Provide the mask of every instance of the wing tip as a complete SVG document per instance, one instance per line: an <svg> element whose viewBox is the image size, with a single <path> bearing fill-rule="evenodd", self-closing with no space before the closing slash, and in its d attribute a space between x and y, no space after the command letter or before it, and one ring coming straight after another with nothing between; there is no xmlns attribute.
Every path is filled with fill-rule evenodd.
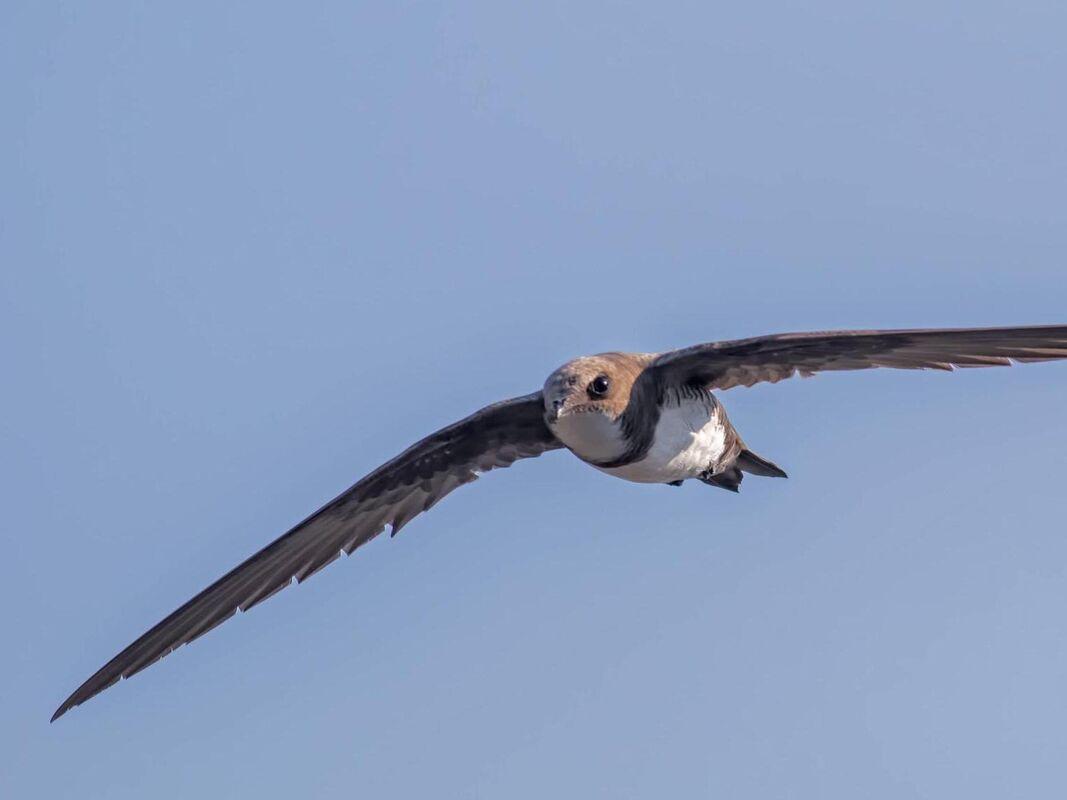
<svg viewBox="0 0 1067 800"><path fill-rule="evenodd" d="M120 674L101 684L93 682L100 675L97 673L71 694L56 710L49 721L53 723L69 711L94 697L127 677L127 674Z"/></svg>
<svg viewBox="0 0 1067 800"><path fill-rule="evenodd" d="M49 723L51 724L57 721L60 717L64 716L67 712L76 707L83 701L81 700L75 700L77 692L66 699L56 710L50 718Z"/></svg>

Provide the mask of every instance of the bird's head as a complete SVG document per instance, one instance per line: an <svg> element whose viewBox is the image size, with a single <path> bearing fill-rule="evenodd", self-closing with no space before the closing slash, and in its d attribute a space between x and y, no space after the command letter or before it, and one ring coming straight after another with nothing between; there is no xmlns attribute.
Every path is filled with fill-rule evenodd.
<svg viewBox="0 0 1067 800"><path fill-rule="evenodd" d="M599 355L580 357L567 362L552 373L545 382L543 392L546 421L551 425L557 424L560 419L576 415L595 413L616 420L626 409L634 383L651 357L643 354L605 353Z"/></svg>

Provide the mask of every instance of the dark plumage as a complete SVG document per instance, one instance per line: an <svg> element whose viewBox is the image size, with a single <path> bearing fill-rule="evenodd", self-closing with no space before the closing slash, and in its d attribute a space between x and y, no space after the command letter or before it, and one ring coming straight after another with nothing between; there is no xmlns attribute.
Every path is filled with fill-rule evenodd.
<svg viewBox="0 0 1067 800"><path fill-rule="evenodd" d="M480 472L508 466L517 459L531 457L563 446L544 425L541 392L537 392L488 406L474 414L423 439L371 473L167 616L92 675L54 712L53 720L123 678L132 676L174 650L211 630L240 610L246 611L295 581L301 582L343 554L349 554L389 527L394 535L411 519L457 487L475 480Z"/></svg>

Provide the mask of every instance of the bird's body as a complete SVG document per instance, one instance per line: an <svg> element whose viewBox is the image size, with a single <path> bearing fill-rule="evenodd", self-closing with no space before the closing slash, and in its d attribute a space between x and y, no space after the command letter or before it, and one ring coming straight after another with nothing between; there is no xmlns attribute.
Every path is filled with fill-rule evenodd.
<svg viewBox="0 0 1067 800"><path fill-rule="evenodd" d="M650 393L646 401L633 393L643 391L638 381L653 357L646 354L610 353L576 359L560 367L548 378L543 389L549 428L572 453L604 473L636 483L661 483L675 485L692 478L735 491L747 463L744 455L763 461L748 451L727 416L722 404L709 389L699 386L671 386ZM598 378L607 380L605 391L590 397L591 388ZM759 473L785 477L776 466L769 472Z"/></svg>
<svg viewBox="0 0 1067 800"><path fill-rule="evenodd" d="M349 554L388 527L393 534L448 493L488 471L552 450L565 449L603 473L632 482L678 485L690 479L737 492L743 473L785 478L781 468L750 451L731 424L714 391L830 371L887 368L950 370L1067 358L1067 326L821 332L776 335L704 344L659 354L618 352L575 358L551 373L540 391L495 403L417 442L209 586L132 643L83 683L56 711L52 720L120 680L136 673L241 611L246 611L295 581L301 582L343 554Z"/></svg>
<svg viewBox="0 0 1067 800"><path fill-rule="evenodd" d="M672 483L698 477L702 474L722 468L731 441L736 435L721 405L711 392L695 392L690 395L668 398L660 408L648 450L629 461L626 456L629 441L621 421L599 413L582 413L565 416L550 425L553 432L575 455L605 473L628 481L640 483Z"/></svg>
<svg viewBox="0 0 1067 800"><path fill-rule="evenodd" d="M654 431L651 445L642 458L620 466L600 468L606 473L629 481L641 483L672 483L698 477L705 473L721 471L729 449L729 440L734 437L733 429L720 405L709 391L704 397L681 397L665 402L661 409ZM567 439L557 430L557 435L567 444Z"/></svg>

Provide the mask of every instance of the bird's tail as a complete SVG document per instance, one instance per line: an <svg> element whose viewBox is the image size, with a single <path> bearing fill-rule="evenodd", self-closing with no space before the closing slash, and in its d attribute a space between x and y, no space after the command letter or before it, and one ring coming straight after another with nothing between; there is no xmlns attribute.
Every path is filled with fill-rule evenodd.
<svg viewBox="0 0 1067 800"><path fill-rule="evenodd" d="M747 449L742 449L735 461L735 466L745 472L759 476L784 478L788 477L785 471L772 462Z"/></svg>
<svg viewBox="0 0 1067 800"><path fill-rule="evenodd" d="M787 477L786 472L773 463L757 455L751 451L743 448L734 461L729 467L719 472L707 472L698 477L704 483L734 492L738 492L745 472L763 477Z"/></svg>

